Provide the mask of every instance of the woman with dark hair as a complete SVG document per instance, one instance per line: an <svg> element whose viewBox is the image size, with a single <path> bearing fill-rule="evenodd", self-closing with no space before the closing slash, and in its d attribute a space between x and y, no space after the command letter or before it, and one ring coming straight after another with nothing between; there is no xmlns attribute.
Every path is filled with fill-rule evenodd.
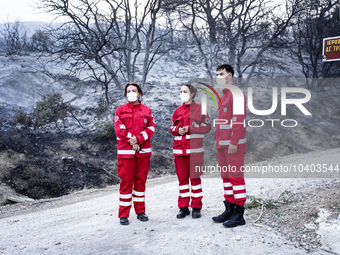
<svg viewBox="0 0 340 255"><path fill-rule="evenodd" d="M175 157L175 167L179 183L179 189L178 206L180 210L179 214L177 214L177 218L183 218L190 214L188 206L192 207L192 218L201 218L202 198L203 196L200 176L202 172L197 170L203 166L203 157L204 153L203 146L203 142L204 134L208 133L211 129L210 119L208 115L202 115L201 110L201 105L195 103L194 99L197 93L197 89L192 84L186 84L181 87L181 94L180 96L183 104L175 110L172 119L170 130L174 138L173 149L173 153Z"/></svg>
<svg viewBox="0 0 340 255"><path fill-rule="evenodd" d="M127 83L124 87L124 95L129 102L118 107L115 113L115 131L117 138L117 156L118 174L121 179L120 186L120 195L119 212L120 224L125 225L129 225L129 213L133 202L135 211L139 220L144 221L148 221L148 217L145 213L145 186L150 165L150 159L152 152L150 139L154 133L156 125L151 109L147 106L141 104L140 97L144 94L139 84L133 82Z"/></svg>

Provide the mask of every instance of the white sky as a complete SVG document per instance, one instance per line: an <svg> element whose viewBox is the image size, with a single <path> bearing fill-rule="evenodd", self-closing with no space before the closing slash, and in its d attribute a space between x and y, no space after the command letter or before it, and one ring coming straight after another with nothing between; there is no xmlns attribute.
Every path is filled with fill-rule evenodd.
<svg viewBox="0 0 340 255"><path fill-rule="evenodd" d="M53 20L54 16L44 13L40 10L36 8L38 4L43 2L45 0L0 0L0 23L12 22L19 21L23 22L28 21L37 21L50 22ZM147 0L139 0L139 3L143 3L147 2ZM134 1L130 1L131 5L133 5ZM58 18L58 21L62 21L63 19Z"/></svg>
<svg viewBox="0 0 340 255"><path fill-rule="evenodd" d="M17 21L43 21L48 22L52 21L53 17L47 14L42 13L42 11L35 8L39 0L0 0L0 23L12 22Z"/></svg>

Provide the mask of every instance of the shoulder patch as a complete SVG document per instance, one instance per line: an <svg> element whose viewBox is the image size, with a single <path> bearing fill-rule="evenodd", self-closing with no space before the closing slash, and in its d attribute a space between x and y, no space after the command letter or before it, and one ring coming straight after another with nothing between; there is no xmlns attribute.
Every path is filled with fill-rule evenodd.
<svg viewBox="0 0 340 255"><path fill-rule="evenodd" d="M115 116L115 121L116 123L119 119L119 117L117 116Z"/></svg>

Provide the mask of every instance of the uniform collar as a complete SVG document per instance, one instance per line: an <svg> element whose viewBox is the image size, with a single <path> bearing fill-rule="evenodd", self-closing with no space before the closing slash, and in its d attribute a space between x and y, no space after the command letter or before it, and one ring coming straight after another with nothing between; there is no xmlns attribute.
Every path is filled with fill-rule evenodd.
<svg viewBox="0 0 340 255"><path fill-rule="evenodd" d="M187 104L183 103L182 106L186 108L188 107L192 107L196 104L194 100L193 99L191 104Z"/></svg>
<svg viewBox="0 0 340 255"><path fill-rule="evenodd" d="M226 94L229 90L230 89L226 88L222 90L223 94ZM236 85L234 84L230 84L234 86Z"/></svg>
<svg viewBox="0 0 340 255"><path fill-rule="evenodd" d="M139 104L135 105L134 105L130 102L128 102L127 105L131 108L137 108L141 106L141 101Z"/></svg>

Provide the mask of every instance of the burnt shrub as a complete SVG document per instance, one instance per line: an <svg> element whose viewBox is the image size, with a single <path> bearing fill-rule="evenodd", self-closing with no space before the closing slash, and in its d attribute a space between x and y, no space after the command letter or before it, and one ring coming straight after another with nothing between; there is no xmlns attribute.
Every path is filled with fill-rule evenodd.
<svg viewBox="0 0 340 255"><path fill-rule="evenodd" d="M56 162L52 162L45 160L32 160L22 161L14 168L9 171L3 179L3 181L18 193L36 199L48 198L53 197L57 197L68 194L73 191L80 190L84 188L103 188L109 185L113 185L118 183L118 180L109 175L98 166L88 163L84 163L77 161L70 161L66 163L61 161Z"/></svg>
<svg viewBox="0 0 340 255"><path fill-rule="evenodd" d="M85 187L90 188L101 188L118 183L118 181L110 176L99 167L95 165L88 163L82 163L78 161L73 161L63 165L62 170L60 177L64 186L71 190L76 190L81 189Z"/></svg>
<svg viewBox="0 0 340 255"><path fill-rule="evenodd" d="M24 152L29 150L32 151L33 149L32 143L30 141L28 136L20 132L16 132L15 130L9 130L11 131L7 132L0 131L0 151L10 149L17 152Z"/></svg>
<svg viewBox="0 0 340 255"><path fill-rule="evenodd" d="M0 152L2 154L6 168L0 168L0 182L4 182L18 193L36 199L56 197L68 194L73 191L80 190L84 188L102 188L111 185L117 184L119 180L106 172L103 168L107 169L115 174L115 169L109 161L111 160L113 151L115 151L115 143L109 142L93 142L93 138L92 134L75 136L74 135L45 133L37 134L25 134L13 131L13 132L0 132ZM64 161L62 155L67 155L71 160Z"/></svg>
<svg viewBox="0 0 340 255"><path fill-rule="evenodd" d="M45 162L41 161L33 162L22 162L16 167L10 171L9 176L5 177L5 182L10 186L17 192L25 195L35 199L54 197L63 195L67 193L67 188L63 184L60 178L56 172L45 166L49 165Z"/></svg>

